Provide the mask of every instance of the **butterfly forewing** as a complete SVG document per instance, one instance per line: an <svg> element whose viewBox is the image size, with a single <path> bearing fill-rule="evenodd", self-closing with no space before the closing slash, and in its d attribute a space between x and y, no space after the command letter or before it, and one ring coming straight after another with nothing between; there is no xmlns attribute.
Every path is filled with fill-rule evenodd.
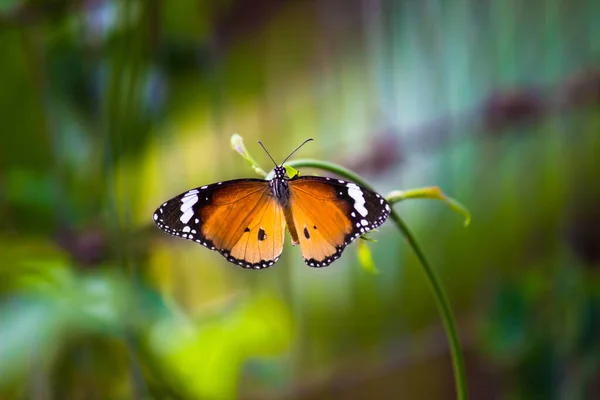
<svg viewBox="0 0 600 400"><path fill-rule="evenodd" d="M245 268L260 269L268 267L277 261L282 252L285 224L282 211L274 197L268 181L256 179L240 179L199 187L176 196L159 207L154 214L153 219L159 228L170 234L194 241L220 253L229 261Z"/></svg>
<svg viewBox="0 0 600 400"><path fill-rule="evenodd" d="M351 182L325 177L306 176L290 180L289 184L291 195L291 208L302 254L306 264L312 267L323 267L328 265L339 258L345 247L361 235L381 225L388 218L390 211L390 207L383 197L376 193Z"/></svg>

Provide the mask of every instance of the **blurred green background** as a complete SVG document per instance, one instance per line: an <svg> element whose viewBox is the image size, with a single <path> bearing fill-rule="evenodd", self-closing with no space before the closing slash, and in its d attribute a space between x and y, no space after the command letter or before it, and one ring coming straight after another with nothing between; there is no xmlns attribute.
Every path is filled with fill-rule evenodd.
<svg viewBox="0 0 600 400"><path fill-rule="evenodd" d="M475 399L599 399L600 395L600 2L593 0L220 0L70 0L0 0L0 399L454 399L455 393L449 348L428 282L410 247L388 221L373 237L378 243L369 243L379 275L361 269L354 243L335 264L322 270L305 267L298 249L288 245L276 266L258 273L234 267L216 253L164 234L152 224L151 213L163 201L190 188L222 180L254 176L250 167L228 146L231 134L240 133L253 156L267 169L271 163L255 141L261 139L276 160L281 160L306 137L316 138L297 155L340 163L365 177L381 193L436 184L471 210L473 221L469 228L441 202L408 201L396 207L412 229L444 285L456 315L466 362L470 396Z"/></svg>

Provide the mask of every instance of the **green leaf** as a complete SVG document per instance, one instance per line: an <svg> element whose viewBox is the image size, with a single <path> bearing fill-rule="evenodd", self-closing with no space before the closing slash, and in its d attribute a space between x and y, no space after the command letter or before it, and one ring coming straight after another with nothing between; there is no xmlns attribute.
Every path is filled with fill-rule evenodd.
<svg viewBox="0 0 600 400"><path fill-rule="evenodd" d="M370 242L375 243L377 243L377 240L373 239L369 236L366 234L362 234L364 235L360 236L360 239ZM369 233L373 232L377 232L379 230L375 229L374 229L369 232Z"/></svg>
<svg viewBox="0 0 600 400"><path fill-rule="evenodd" d="M284 166L286 170L286 174L291 178L297 175L299 175L299 171L296 169L286 164L285 166Z"/></svg>
<svg viewBox="0 0 600 400"><path fill-rule="evenodd" d="M357 247L359 262L362 268L368 272L372 274L380 274L373 260L371 252L366 242L366 241L359 240L357 243Z"/></svg>

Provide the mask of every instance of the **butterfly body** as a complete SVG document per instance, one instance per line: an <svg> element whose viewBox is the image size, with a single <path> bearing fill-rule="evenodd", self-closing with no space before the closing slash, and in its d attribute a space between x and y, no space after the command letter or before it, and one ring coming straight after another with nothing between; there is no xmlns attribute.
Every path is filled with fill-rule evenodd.
<svg viewBox="0 0 600 400"><path fill-rule="evenodd" d="M158 227L169 234L191 240L219 253L229 261L241 267L252 269L265 269L277 262L283 250L284 236L286 226L291 237L293 245L299 245L306 264L311 267L324 267L339 258L345 247L358 237L382 224L389 217L390 207L382 196L354 183L327 177L309 176L295 176L289 179L284 166L277 166L274 170L274 176L271 180L253 179L238 179L199 187L183 193L162 204L154 213L153 220Z"/></svg>

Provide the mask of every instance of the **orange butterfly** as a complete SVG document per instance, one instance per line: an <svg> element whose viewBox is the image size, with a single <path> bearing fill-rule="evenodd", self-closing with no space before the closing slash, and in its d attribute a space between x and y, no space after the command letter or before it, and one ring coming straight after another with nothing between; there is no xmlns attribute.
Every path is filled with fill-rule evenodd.
<svg viewBox="0 0 600 400"><path fill-rule="evenodd" d="M277 165L268 152L275 165L273 178L269 180L257 179L237 179L199 187L181 194L162 204L153 215L154 222L163 231L195 242L217 251L229 261L244 268L261 269L272 266L279 258L283 250L285 227L289 232L294 246L299 244L305 263L311 267L324 267L338 259L347 245L360 236L384 223L390 212L390 207L382 196L354 183L327 177L309 176L296 176L289 178L283 165L288 158L307 142L313 139L308 139L288 156L281 165Z"/></svg>

